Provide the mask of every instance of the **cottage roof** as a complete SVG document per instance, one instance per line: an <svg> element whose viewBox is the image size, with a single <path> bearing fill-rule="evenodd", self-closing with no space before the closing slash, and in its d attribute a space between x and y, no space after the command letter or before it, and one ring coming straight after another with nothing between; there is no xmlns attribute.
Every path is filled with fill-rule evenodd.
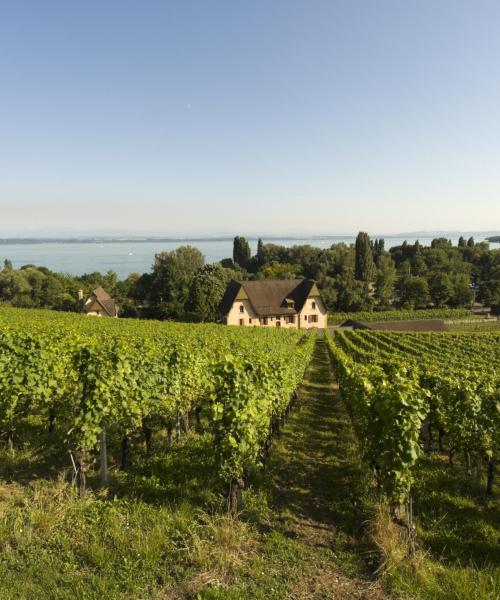
<svg viewBox="0 0 500 600"><path fill-rule="evenodd" d="M306 279L296 279L294 280L267 280L245 281L230 281L220 305L221 315L227 315L235 301L248 299L257 315L262 316L298 314L309 296L319 296L314 281Z"/></svg>
<svg viewBox="0 0 500 600"><path fill-rule="evenodd" d="M86 302L84 306L85 313L86 312L96 311L96 303L101 306L104 311L111 317L116 317L118 313L118 308L115 302L109 295L102 287L98 287L94 289L90 297Z"/></svg>

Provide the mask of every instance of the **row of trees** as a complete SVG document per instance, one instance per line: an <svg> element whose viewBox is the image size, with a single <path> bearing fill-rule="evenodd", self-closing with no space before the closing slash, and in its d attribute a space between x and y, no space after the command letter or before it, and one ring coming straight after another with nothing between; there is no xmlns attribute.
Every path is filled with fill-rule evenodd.
<svg viewBox="0 0 500 600"><path fill-rule="evenodd" d="M13 306L45 307L61 310L79 310L78 293L80 289L86 294L99 285L103 287L119 302L122 316L167 319L213 321L218 319L218 306L229 279L288 279L304 277L316 280L329 309L341 311L366 310L394 305L406 308L420 308L432 305L457 307L468 306L475 300L494 307L500 305L500 249L490 249L487 243L479 243L461 238L455 247L448 239L436 238L429 247L405 243L387 250L383 239L371 240L367 233L360 231L353 246L341 243L322 249L308 245L285 246L258 241L256 254L252 254L248 241L240 235L234 238L232 257L213 264L206 264L200 251L190 246L182 246L171 252L157 253L150 273L134 273L121 282L112 270L105 274L93 273L78 277L54 273L43 267L27 265L16 271L7 260L0 274L0 300Z"/></svg>

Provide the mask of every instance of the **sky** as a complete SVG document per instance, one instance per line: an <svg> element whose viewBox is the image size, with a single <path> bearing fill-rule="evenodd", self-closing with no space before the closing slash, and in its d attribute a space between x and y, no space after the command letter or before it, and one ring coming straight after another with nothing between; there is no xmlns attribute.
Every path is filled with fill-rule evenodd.
<svg viewBox="0 0 500 600"><path fill-rule="evenodd" d="M363 230L380 233L425 230L500 230L500 3L496 0L359 0L149 1L28 1L0 3L0 235L85 233L220 234L345 234Z"/></svg>

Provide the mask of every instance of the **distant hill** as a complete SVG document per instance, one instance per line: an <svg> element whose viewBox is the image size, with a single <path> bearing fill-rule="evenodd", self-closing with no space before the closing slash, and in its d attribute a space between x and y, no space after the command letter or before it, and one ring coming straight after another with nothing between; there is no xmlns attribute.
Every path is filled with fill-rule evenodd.
<svg viewBox="0 0 500 600"><path fill-rule="evenodd" d="M486 238L487 241L496 243L500 243L500 236L491 236Z"/></svg>

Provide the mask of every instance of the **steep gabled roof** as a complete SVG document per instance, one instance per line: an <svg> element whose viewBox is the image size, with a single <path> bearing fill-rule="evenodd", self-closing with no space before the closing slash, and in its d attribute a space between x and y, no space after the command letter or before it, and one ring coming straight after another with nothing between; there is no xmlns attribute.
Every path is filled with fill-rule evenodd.
<svg viewBox="0 0 500 600"><path fill-rule="evenodd" d="M295 314L299 313L309 296L318 296L319 294L314 281L306 279L298 279L294 280L276 280L234 281L229 283L220 305L221 314L226 316L236 300L248 299L257 315L261 316ZM291 300L294 304L293 309L287 305L287 300Z"/></svg>
<svg viewBox="0 0 500 600"><path fill-rule="evenodd" d="M96 308L96 303L101 306L104 311L111 317L116 317L118 313L118 308L114 300L107 293L102 287L97 287L92 293L90 297L86 302L84 306L85 312L93 312Z"/></svg>

